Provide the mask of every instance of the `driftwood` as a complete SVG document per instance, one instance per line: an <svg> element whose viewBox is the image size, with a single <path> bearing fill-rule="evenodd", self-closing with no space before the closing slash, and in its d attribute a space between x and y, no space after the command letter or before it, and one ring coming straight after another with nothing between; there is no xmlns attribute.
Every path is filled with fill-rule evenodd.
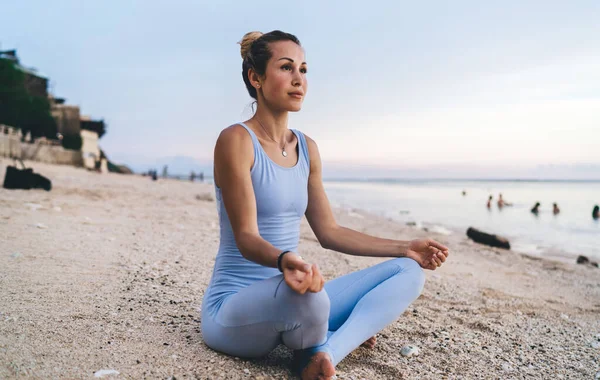
<svg viewBox="0 0 600 380"><path fill-rule="evenodd" d="M506 249L510 249L510 245L509 241L505 238L495 235L486 233L478 230L470 226L467 231L467 236L476 242L494 247L497 247Z"/></svg>

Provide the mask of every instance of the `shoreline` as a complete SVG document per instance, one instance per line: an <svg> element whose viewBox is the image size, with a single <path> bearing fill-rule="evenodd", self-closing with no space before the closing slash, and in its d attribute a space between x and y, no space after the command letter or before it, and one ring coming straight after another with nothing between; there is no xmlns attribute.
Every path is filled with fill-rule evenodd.
<svg viewBox="0 0 600 380"><path fill-rule="evenodd" d="M102 369L120 372L107 378L276 379L289 377L290 352L281 347L262 360L244 360L216 353L203 344L199 325L202 296L209 282L218 245L219 229L212 185L160 179L153 183L148 177L95 173L76 168L27 162L28 166L53 180L53 191L12 191L0 189L0 287L0 377L89 378ZM419 230L362 211L334 209L339 224L380 237L403 239L431 237L451 247L450 259L437 271L428 271L424 292L399 319L381 332L374 350L359 348L337 366L339 379L361 378L374 379L510 378L531 376L537 378L592 378L600 369L600 348L593 348L600 330L600 269L530 257L514 252L478 245L459 233L447 236ZM381 259L345 255L321 248L306 221L302 220L299 249L307 260L318 263L326 280L373 265ZM418 357L404 358L399 351L407 344L416 345L422 351ZM5 166L10 160L0 160L0 174L3 178Z"/></svg>

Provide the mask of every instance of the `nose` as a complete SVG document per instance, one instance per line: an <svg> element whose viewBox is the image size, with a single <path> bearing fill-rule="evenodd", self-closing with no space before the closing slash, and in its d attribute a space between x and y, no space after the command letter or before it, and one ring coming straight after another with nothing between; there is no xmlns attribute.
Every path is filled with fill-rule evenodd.
<svg viewBox="0 0 600 380"><path fill-rule="evenodd" d="M292 85L296 87L298 87L302 85L302 74L297 70L295 70L292 79Z"/></svg>

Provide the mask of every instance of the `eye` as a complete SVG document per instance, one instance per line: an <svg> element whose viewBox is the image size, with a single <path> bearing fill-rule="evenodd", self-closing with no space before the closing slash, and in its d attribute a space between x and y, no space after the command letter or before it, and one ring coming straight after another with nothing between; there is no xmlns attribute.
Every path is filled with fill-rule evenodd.
<svg viewBox="0 0 600 380"><path fill-rule="evenodd" d="M281 69L286 70L290 70L291 72L292 68L291 65L287 64L281 67L283 68Z"/></svg>
<svg viewBox="0 0 600 380"><path fill-rule="evenodd" d="M308 71L306 67L304 67L300 69L300 72L304 74L306 74Z"/></svg>

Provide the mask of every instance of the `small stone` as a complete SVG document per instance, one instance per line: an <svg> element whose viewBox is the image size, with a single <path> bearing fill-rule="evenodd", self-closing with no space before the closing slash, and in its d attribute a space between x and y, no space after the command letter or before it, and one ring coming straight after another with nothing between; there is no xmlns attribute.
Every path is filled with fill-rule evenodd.
<svg viewBox="0 0 600 380"><path fill-rule="evenodd" d="M502 365L502 369L506 372L508 372L512 371L512 367L507 363L503 363Z"/></svg>
<svg viewBox="0 0 600 380"><path fill-rule="evenodd" d="M115 370L109 369L104 369L97 371L94 373L94 377L101 377L113 375L119 375L119 372Z"/></svg>
<svg viewBox="0 0 600 380"><path fill-rule="evenodd" d="M569 318L569 316L565 314L561 314L560 317L563 319L568 320Z"/></svg>
<svg viewBox="0 0 600 380"><path fill-rule="evenodd" d="M199 194L195 196L196 200L202 201L206 201L210 202L214 201L213 195L209 193L205 193L203 194Z"/></svg>
<svg viewBox="0 0 600 380"><path fill-rule="evenodd" d="M600 371L596 373L595 376L595 380L600 380Z"/></svg>
<svg viewBox="0 0 600 380"><path fill-rule="evenodd" d="M25 204L30 210L35 211L39 209L43 209L43 206L39 204L31 203L27 203Z"/></svg>
<svg viewBox="0 0 600 380"><path fill-rule="evenodd" d="M36 223L35 226L40 229L47 229L48 227L42 223Z"/></svg>
<svg viewBox="0 0 600 380"><path fill-rule="evenodd" d="M17 258L21 257L21 254L17 252L16 252L12 254L11 255L10 257L14 259Z"/></svg>
<svg viewBox="0 0 600 380"><path fill-rule="evenodd" d="M599 349L600 347L600 342L598 341L593 342L591 343L591 347L595 349Z"/></svg>
<svg viewBox="0 0 600 380"><path fill-rule="evenodd" d="M243 371L246 375L250 375L250 373L249 369L245 368Z"/></svg>
<svg viewBox="0 0 600 380"><path fill-rule="evenodd" d="M405 346L401 349L401 355L405 356L406 357L417 356L419 355L419 351L418 347L409 345Z"/></svg>

